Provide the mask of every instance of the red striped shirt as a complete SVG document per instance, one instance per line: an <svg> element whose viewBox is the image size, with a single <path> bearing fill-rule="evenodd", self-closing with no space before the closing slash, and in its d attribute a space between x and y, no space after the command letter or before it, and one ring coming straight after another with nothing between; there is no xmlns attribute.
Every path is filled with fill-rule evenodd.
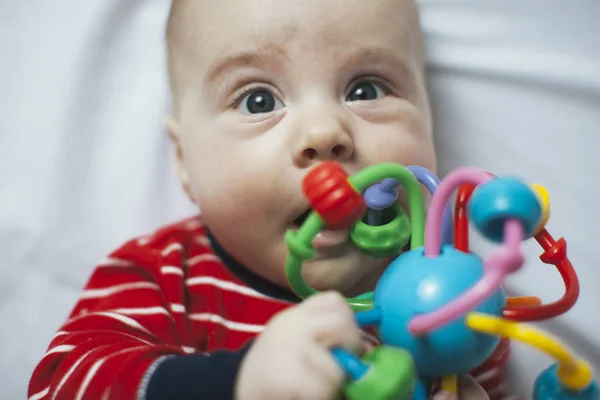
<svg viewBox="0 0 600 400"><path fill-rule="evenodd" d="M164 355L207 354L221 349L238 350L260 333L273 315L289 307L294 303L267 296L250 287L232 273L212 248L199 217L194 217L163 228L151 235L131 240L112 253L96 267L74 308L49 345L48 350L35 369L29 384L28 395L30 400L47 399L138 399L143 379L150 366ZM474 373L494 400L505 397L502 374L508 353L508 346L503 342L491 359Z"/></svg>

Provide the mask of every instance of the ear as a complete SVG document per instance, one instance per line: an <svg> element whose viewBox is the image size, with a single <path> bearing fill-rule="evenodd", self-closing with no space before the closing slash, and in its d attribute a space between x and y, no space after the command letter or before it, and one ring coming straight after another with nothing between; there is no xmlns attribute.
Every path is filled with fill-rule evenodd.
<svg viewBox="0 0 600 400"><path fill-rule="evenodd" d="M189 179L189 175L183 159L183 152L181 144L180 130L178 121L172 116L170 115L166 117L165 124L168 134L175 148L175 155L176 171L181 184L189 199L194 203L196 203L190 187Z"/></svg>

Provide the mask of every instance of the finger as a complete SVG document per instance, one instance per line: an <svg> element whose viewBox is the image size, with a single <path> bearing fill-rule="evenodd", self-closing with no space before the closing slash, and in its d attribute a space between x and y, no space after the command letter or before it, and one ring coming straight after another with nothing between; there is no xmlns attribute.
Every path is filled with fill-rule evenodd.
<svg viewBox="0 0 600 400"><path fill-rule="evenodd" d="M457 395L447 391L441 391L437 393L432 397L432 400L458 400L458 399Z"/></svg>
<svg viewBox="0 0 600 400"><path fill-rule="evenodd" d="M486 392L476 381L472 376L468 375L464 375L459 378L458 386L461 400L489 400L489 396Z"/></svg>
<svg viewBox="0 0 600 400"><path fill-rule="evenodd" d="M306 300L301 303L299 307L306 309L310 308L311 309L329 310L332 311L348 313L352 314L352 311L346 300L340 293L333 291L327 291L325 292L319 293L310 297Z"/></svg>
<svg viewBox="0 0 600 400"><path fill-rule="evenodd" d="M366 348L366 344L355 321L354 314L343 297L336 293L331 292L323 294L317 299L303 307L303 311L306 315L306 328L310 330L310 335L318 342L328 348L339 346L343 347L356 354L362 354Z"/></svg>
<svg viewBox="0 0 600 400"><path fill-rule="evenodd" d="M309 332L314 341L320 344L324 347L330 349L334 347L342 347L355 354L360 355L364 354L367 345L358 328L351 323L348 319L338 314L321 314L312 318L307 325Z"/></svg>
<svg viewBox="0 0 600 400"><path fill-rule="evenodd" d="M264 383L269 389L269 396L253 397L257 400L270 399L294 399L299 400L332 399L336 398L340 391L344 377L343 371L337 366L335 362L325 349L310 341L310 345L297 349L298 353L292 358L285 357L272 375L276 375L270 377L259 374L258 379L266 379Z"/></svg>
<svg viewBox="0 0 600 400"><path fill-rule="evenodd" d="M346 377L346 372L333 356L330 350L324 348L317 343L311 342L306 352L306 356L305 360L310 371L315 371L319 377L328 387L339 388Z"/></svg>

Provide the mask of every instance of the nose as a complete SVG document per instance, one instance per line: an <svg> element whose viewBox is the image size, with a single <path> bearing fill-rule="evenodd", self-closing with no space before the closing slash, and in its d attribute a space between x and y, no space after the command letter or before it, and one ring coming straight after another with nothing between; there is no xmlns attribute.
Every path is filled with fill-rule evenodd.
<svg viewBox="0 0 600 400"><path fill-rule="evenodd" d="M340 161L346 161L350 159L354 152L354 142L348 124L338 115L324 112L318 115L313 114L303 117L303 121L300 125L298 139L296 142L294 150L294 163L303 169L317 162L333 159Z"/></svg>

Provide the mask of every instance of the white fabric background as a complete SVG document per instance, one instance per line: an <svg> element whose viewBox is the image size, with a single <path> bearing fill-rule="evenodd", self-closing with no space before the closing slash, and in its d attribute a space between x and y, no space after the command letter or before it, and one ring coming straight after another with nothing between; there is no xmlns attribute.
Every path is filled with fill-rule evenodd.
<svg viewBox="0 0 600 400"><path fill-rule="evenodd" d="M95 262L124 240L193 211L175 181L169 144L161 124L168 106L162 40L168 0L64 0L57 2L40 0L0 1L0 386L3 400L24 398L28 378L55 331L73 305ZM600 301L600 258L593 240L600 236L596 203L600 187L592 174L600 172L600 72L600 3L596 0L422 0L423 22L427 37L432 92L442 173L460 165L476 165L500 174L517 173L547 186L553 199L553 215L548 229L556 236L565 236L581 282L582 296L572 313L544 325L600 368L600 323L595 315ZM511 293L536 294L548 301L559 297L562 289L558 274L537 261L538 247L530 245L531 265L509 281ZM521 394L528 394L536 374L550 362L545 356L520 345L513 359L513 385Z"/></svg>

